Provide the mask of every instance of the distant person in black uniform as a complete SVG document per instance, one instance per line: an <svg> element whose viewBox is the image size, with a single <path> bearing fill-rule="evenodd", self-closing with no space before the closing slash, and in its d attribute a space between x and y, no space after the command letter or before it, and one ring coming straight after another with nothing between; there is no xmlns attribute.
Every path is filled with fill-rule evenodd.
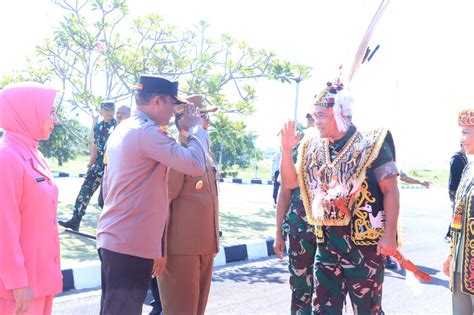
<svg viewBox="0 0 474 315"><path fill-rule="evenodd" d="M467 165L468 161L463 145L460 145L460 150L455 153L451 158L450 163L450 171L448 184L449 196L452 207L452 211L454 211L454 204L456 192L460 182L462 173L466 165ZM446 242L449 242L451 235L450 227L449 225L447 233L445 237Z"/></svg>
<svg viewBox="0 0 474 315"><path fill-rule="evenodd" d="M272 195L274 204L274 208L276 208L278 193L280 186L279 176L280 172L281 153L281 149L277 149L279 150L273 155L272 160L271 173L273 185L273 193Z"/></svg>

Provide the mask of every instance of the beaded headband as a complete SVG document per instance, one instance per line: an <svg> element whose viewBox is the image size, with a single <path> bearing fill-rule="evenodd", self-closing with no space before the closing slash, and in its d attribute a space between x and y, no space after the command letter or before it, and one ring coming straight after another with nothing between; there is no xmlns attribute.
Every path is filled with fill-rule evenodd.
<svg viewBox="0 0 474 315"><path fill-rule="evenodd" d="M314 105L319 106L329 107L333 107L335 103L335 95L344 88L344 85L339 80L335 82L327 82L327 86L317 95L315 96L316 100Z"/></svg>
<svg viewBox="0 0 474 315"><path fill-rule="evenodd" d="M468 110L463 110L460 112L459 113L458 118L458 122L459 126L464 127L470 126L474 126L474 109L466 109Z"/></svg>

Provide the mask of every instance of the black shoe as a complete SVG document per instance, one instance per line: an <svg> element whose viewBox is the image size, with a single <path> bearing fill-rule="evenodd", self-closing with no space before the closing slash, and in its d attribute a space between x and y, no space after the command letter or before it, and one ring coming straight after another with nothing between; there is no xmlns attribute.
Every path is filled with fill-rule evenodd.
<svg viewBox="0 0 474 315"><path fill-rule="evenodd" d="M163 308L159 307L154 306L152 310L149 314L150 315L161 315L162 313L162 309Z"/></svg>
<svg viewBox="0 0 474 315"><path fill-rule="evenodd" d="M58 224L64 227L72 230L77 232L79 229L79 227L80 223L73 219L72 219L68 221L58 221Z"/></svg>
<svg viewBox="0 0 474 315"><path fill-rule="evenodd" d="M149 314L150 315L161 315L163 314L162 311L157 310L153 309L152 310Z"/></svg>
<svg viewBox="0 0 474 315"><path fill-rule="evenodd" d="M385 264L386 269L395 269L397 268L397 264L392 260L390 256L386 256L386 266Z"/></svg>

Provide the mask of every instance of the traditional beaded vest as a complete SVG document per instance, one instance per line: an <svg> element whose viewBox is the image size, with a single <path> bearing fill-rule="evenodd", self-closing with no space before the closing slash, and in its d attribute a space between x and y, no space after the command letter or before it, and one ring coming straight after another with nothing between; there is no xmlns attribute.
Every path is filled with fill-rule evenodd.
<svg viewBox="0 0 474 315"><path fill-rule="evenodd" d="M460 237L463 237L463 241L464 247L459 249L460 254L463 255L461 261L461 291L467 294L474 295L474 209L473 205L474 201L474 162L470 162L464 169L459 186L456 193L455 204L455 210L451 226L451 251L452 257L451 280L451 286L453 291L454 275L456 268L457 256Z"/></svg>
<svg viewBox="0 0 474 315"><path fill-rule="evenodd" d="M297 166L298 170L298 177L302 196L309 223L315 225L317 240L320 243L324 242L322 230L322 226L345 226L351 223L351 239L357 245L376 245L379 238L383 234L384 226L383 196L377 185L370 184L367 175L367 170L378 155L387 134L391 136L387 129L378 129L366 132L355 131L337 155L331 160L329 149L329 141L325 139L307 139L300 147L299 157ZM376 186L376 189L369 190L369 186Z"/></svg>

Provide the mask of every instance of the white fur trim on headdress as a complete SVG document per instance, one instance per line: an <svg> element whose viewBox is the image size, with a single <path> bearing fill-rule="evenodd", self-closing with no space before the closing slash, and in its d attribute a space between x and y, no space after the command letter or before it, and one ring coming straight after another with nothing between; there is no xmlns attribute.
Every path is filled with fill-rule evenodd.
<svg viewBox="0 0 474 315"><path fill-rule="evenodd" d="M351 124L352 118L352 106L353 100L352 96L350 92L346 90L340 90L335 96L333 110L333 112L337 127L340 132L346 132Z"/></svg>

